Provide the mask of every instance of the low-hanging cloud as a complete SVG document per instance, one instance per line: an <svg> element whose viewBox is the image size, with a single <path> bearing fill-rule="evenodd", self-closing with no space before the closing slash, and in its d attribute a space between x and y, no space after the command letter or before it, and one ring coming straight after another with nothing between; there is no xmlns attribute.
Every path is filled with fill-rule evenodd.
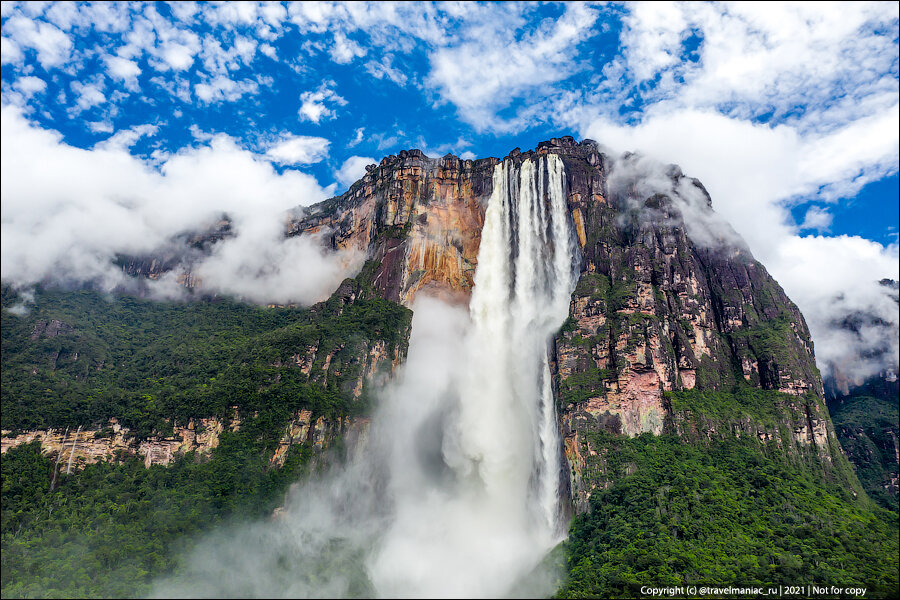
<svg viewBox="0 0 900 600"><path fill-rule="evenodd" d="M864 313L878 316L896 330L898 319L896 305L891 303L879 281L884 278L898 279L898 245L885 245L856 236L802 236L790 213L791 202L800 196L825 201L857 192L864 183L896 171L898 104L823 135L804 133L785 125L771 127L698 110L657 111L637 125L619 125L598 118L586 126L585 134L615 148L636 150L657 161L676 159L688 174L700 179L711 195L714 209L744 238L755 257L762 262L804 314L814 339L818 366L827 374L833 364L846 365L858 378L896 367L898 363L898 337L888 335L888 351L882 353L884 335L855 336L851 341L841 324L849 314ZM697 215L689 211L683 213L689 227Z"/></svg>
<svg viewBox="0 0 900 600"><path fill-rule="evenodd" d="M321 187L311 175L291 170L278 175L269 162L239 147L226 135L213 136L205 145L183 149L155 166L129 154L128 147L138 136L84 150L66 144L58 133L33 126L15 106L2 107L2 279L22 288L49 281L73 285L92 284L109 291L130 281L115 262L117 256L146 256L163 251L191 253L189 248L175 239L181 234L206 231L227 215L233 234L214 245L209 256L194 254L191 272L200 291L233 295L258 303L314 302L328 296L342 279L360 267L362 257L359 253L324 250L316 238L284 237L288 209L324 200L332 189ZM167 297L178 293L174 273L150 284L151 291ZM139 132L152 135L152 127Z"/></svg>
<svg viewBox="0 0 900 600"><path fill-rule="evenodd" d="M683 224L689 238L697 245L709 248L735 248L747 250L746 243L726 220L712 210L708 194L697 180L684 176L677 165L666 165L651 157L632 153L627 153L612 159L609 165L608 187L610 196L623 204L622 218L635 217L642 223L670 222L674 225ZM645 201L655 196L663 196L671 203L662 208L649 205Z"/></svg>

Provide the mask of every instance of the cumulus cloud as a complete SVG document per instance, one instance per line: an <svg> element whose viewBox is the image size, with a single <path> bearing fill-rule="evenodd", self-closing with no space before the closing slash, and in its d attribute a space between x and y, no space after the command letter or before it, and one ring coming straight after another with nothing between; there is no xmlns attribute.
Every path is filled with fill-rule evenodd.
<svg viewBox="0 0 900 600"><path fill-rule="evenodd" d="M137 82L137 77L141 74L141 70L135 61L116 56L108 55L104 57L107 67L107 71L112 78L122 81L130 91L137 91L138 87Z"/></svg>
<svg viewBox="0 0 900 600"><path fill-rule="evenodd" d="M319 162L327 157L330 141L322 137L306 136L287 136L279 141L267 150L266 156L275 162L286 165L309 164Z"/></svg>
<svg viewBox="0 0 900 600"><path fill-rule="evenodd" d="M250 79L236 81L224 76L218 76L205 82L199 83L194 86L194 91L196 95L201 101L206 103L223 102L225 101L232 102L239 99L246 94L252 95L258 92L259 86L257 82Z"/></svg>
<svg viewBox="0 0 900 600"><path fill-rule="evenodd" d="M76 102L77 112L87 110L95 106L102 104L106 101L106 97L103 91L102 84L98 83L83 83L78 81L74 81L71 86L72 90L77 96Z"/></svg>
<svg viewBox="0 0 900 600"><path fill-rule="evenodd" d="M277 175L267 160L239 148L229 137L218 135L202 146L182 150L163 161L158 170L125 151L129 140L121 138L86 151L63 143L58 133L34 127L15 106L2 107L2 259L2 279L24 288L46 280L76 284L89 282L109 290L127 281L114 262L117 255L144 255L173 246L173 237L188 231L202 231L228 215L236 235L217 244L211 257L199 258L193 269L202 290L233 295L257 302L313 302L330 294L343 277L358 269L360 256L323 252L313 239L284 238L285 210L323 200L331 191L320 187L311 176L293 170ZM130 136L152 133L144 128Z"/></svg>
<svg viewBox="0 0 900 600"><path fill-rule="evenodd" d="M47 85L45 81L35 76L23 76L16 80L13 85L14 89L29 97L34 94L42 92L46 90Z"/></svg>
<svg viewBox="0 0 900 600"><path fill-rule="evenodd" d="M825 208L817 206L812 206L808 208L803 221L800 225L801 230L813 229L820 232L824 232L830 229L833 219L833 215Z"/></svg>
<svg viewBox="0 0 900 600"><path fill-rule="evenodd" d="M299 112L300 119L318 123L324 119L335 118L335 112L333 106L343 106L347 104L346 100L340 96L332 89L335 84L331 81L325 81L314 91L308 91L301 93L300 97L301 105Z"/></svg>
<svg viewBox="0 0 900 600"><path fill-rule="evenodd" d="M377 164L377 162L373 157L356 156L352 156L347 159L335 173L336 181L343 186L347 187L364 176L366 172L365 167L371 164Z"/></svg>
<svg viewBox="0 0 900 600"><path fill-rule="evenodd" d="M871 2L823 5L795 3L762 6L751 3L652 3L634 3L625 15L620 42L625 52L614 62L637 83L653 81L640 90L645 101L670 103L679 107L713 107L732 116L749 117L772 113L772 119L811 123L829 109L839 119L859 118L873 111L872 100L891 105L896 94L896 33L898 9L894 4ZM685 59L691 44L696 45L694 61ZM807 108L798 114L797 107Z"/></svg>
<svg viewBox="0 0 900 600"><path fill-rule="evenodd" d="M10 62L17 62L25 57L21 49L34 49L37 54L37 60L43 68L48 69L59 66L69 59L73 46L71 38L57 27L49 23L32 20L24 16L15 15L8 18L4 23L4 33L8 35L9 41L4 44L3 54L10 52Z"/></svg>
<svg viewBox="0 0 900 600"><path fill-rule="evenodd" d="M438 91L442 99L456 106L461 118L479 130L509 131L522 126L530 114L527 110L514 119L505 120L498 117L497 112L509 106L514 99L524 97L550 84L566 79L578 67L571 59L572 49L593 25L598 15L595 9L584 4L567 5L564 14L551 25L521 35L514 18L504 14L497 14L467 31L467 39L456 45L436 49L430 56L431 69L427 82Z"/></svg>

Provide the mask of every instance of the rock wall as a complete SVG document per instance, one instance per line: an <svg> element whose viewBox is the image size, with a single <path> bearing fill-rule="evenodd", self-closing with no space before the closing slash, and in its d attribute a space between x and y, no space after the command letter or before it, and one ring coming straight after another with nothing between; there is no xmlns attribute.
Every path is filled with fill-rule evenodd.
<svg viewBox="0 0 900 600"><path fill-rule="evenodd" d="M487 197L490 193L493 169L497 159L463 160L451 155L437 159L427 158L420 150L410 150L384 158L378 166L370 165L365 176L341 196L311 207L305 217L291 222L288 229L290 235L326 233L333 249L352 248L365 251L375 264L372 283L383 297L410 306L418 292L426 288L451 299L466 302L471 292Z"/></svg>
<svg viewBox="0 0 900 600"><path fill-rule="evenodd" d="M670 166L652 175L669 183L649 192L637 173L635 179L611 185L614 166L639 167L639 160L625 155L615 162L592 141L561 137L540 143L534 151L513 150L505 159L516 162L547 153L559 154L565 165L568 203L582 258L581 276L571 302L569 318L555 340L554 372L560 427L571 474L570 482L576 506L584 508L589 491L582 482L588 456L599 456L603 449L591 447L587 438L592 431L631 436L669 432L704 440L721 434L744 435L779 444L789 453L806 447L825 464L834 462L840 452L824 401L822 381L815 364L809 330L798 309L729 227L720 224L709 240L691 236L692 225L715 221L710 198L702 184ZM332 248L364 250L370 260L363 275L377 294L408 306L423 289L466 303L473 284L485 208L497 159L464 160L451 156L433 159L411 149L385 158L344 194L314 206L288 222L287 235L322 235ZM740 385L786 393L783 423L774 428L750 422L689 420L676 414L665 393L696 389L726 391ZM333 357L312 346L298 350L295 361L311 377L327 379ZM325 426L300 413L284 438L280 452L299 440L313 440ZM365 363L377 348L341 349ZM686 197L692 198L691 221L684 221ZM604 485L602 476L593 474L590 485Z"/></svg>
<svg viewBox="0 0 900 600"><path fill-rule="evenodd" d="M132 435L129 428L121 426L115 418L103 427L54 429L19 432L14 435L5 429L0 438L0 453L5 453L8 449L38 440L43 453L56 456L57 469L63 472L81 469L88 464L105 461L121 460L135 455L143 458L146 467L156 464L168 465L176 456L192 451L201 455L207 455L218 446L220 435L227 427L234 431L240 427L240 421L236 416L226 423L216 417L192 420L182 427L174 423L172 436L140 439Z"/></svg>
<svg viewBox="0 0 900 600"><path fill-rule="evenodd" d="M585 510L591 487L606 485L601 468L603 448L591 446L589 432L629 435L672 433L698 440L718 435L749 435L763 441L772 440L794 455L810 451L827 465L841 452L823 398L823 385L815 363L810 333L799 310L732 232L724 232L723 239L702 245L690 238L681 205L664 193L641 194L641 186L610 186L611 159L588 140L578 144L566 138L541 145L563 156L567 173L569 206L583 257L582 276L572 297L569 319L556 339L559 414L576 510ZM664 392L696 389L726 391L739 384L787 393L780 427L767 427L735 417L735 422L697 422L675 413ZM665 171L672 190L686 189L703 200L694 209L712 218L711 200L702 185L671 166Z"/></svg>

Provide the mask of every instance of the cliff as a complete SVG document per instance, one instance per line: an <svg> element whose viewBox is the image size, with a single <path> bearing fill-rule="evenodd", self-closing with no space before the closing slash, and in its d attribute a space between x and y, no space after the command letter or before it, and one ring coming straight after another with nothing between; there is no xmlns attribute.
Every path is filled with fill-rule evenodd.
<svg viewBox="0 0 900 600"><path fill-rule="evenodd" d="M897 323L889 321L874 312L857 310L831 325L844 331L854 345L867 349L846 364L830 363L825 383L826 398L839 440L869 496L884 506L897 511L900 491L900 383L898 379L897 349L898 331ZM886 295L896 305L900 305L899 286L895 280L885 279L879 282ZM880 369L872 375L873 367Z"/></svg>
<svg viewBox="0 0 900 600"><path fill-rule="evenodd" d="M674 166L653 166L634 154L611 158L594 141L561 137L542 142L532 151L513 150L505 159L516 165L531 157L554 153L564 162L568 207L581 254L581 274L570 304L569 317L555 341L554 386L575 508L584 511L592 488L609 484L602 476L585 477L585 473L600 473L603 450L591 441L595 432L632 436L670 432L698 441L726 434L750 436L764 444L775 443L793 458L812 456L829 472L843 469L843 459L824 400L824 387L815 363L809 331L801 313L728 225L717 220L706 188ZM487 200L497 159L463 160L453 156L431 159L416 149L386 157L342 195L313 206L288 221L286 235L325 234L326 243L335 249L355 248L370 258L360 277L375 295L409 306L422 290L464 303L471 294ZM156 273L179 263L160 256L154 260L123 261L129 271ZM206 236L194 238L191 246L200 252L229 232L221 223ZM294 357L301 367L309 361L307 348ZM759 390L763 395L734 395L738 390ZM733 411L716 410L727 404Z"/></svg>
<svg viewBox="0 0 900 600"><path fill-rule="evenodd" d="M471 292L485 211L485 199L491 190L491 179L496 159L463 160L451 155L436 159L426 157L420 150L409 150L385 157L378 166L370 165L365 176L354 184L345 194L310 207L302 218L290 221L288 235L311 234L327 230L330 245L335 249L353 248L364 251L374 264L371 281L380 296L410 306L419 291L427 288L434 294L466 301Z"/></svg>
<svg viewBox="0 0 900 600"><path fill-rule="evenodd" d="M603 153L595 142L562 137L540 143L534 151L514 150L506 159L517 165L528 158L553 152L565 162L567 203L582 255L581 276L572 297L569 318L556 340L555 376L559 415L576 509L585 510L591 487L607 485L603 477L582 478L603 449L592 446L590 432L605 432L630 436L671 432L698 441L721 435L749 435L764 444L775 443L790 457L812 456L831 472L845 467L824 400L824 389L815 361L809 331L801 313L728 225L716 220L706 188L673 166L661 168L663 181L648 188L644 180L661 177L633 154L615 159ZM305 217L290 223L292 235L329 230L331 247L365 249L373 262L372 283L382 296L409 305L417 292L427 287L463 299L470 293L495 158L466 162L450 156L431 160L415 150L384 158L345 194L311 208ZM718 404L728 404L735 412L704 409L701 392L719 393ZM730 402L735 389L766 391L747 404Z"/></svg>

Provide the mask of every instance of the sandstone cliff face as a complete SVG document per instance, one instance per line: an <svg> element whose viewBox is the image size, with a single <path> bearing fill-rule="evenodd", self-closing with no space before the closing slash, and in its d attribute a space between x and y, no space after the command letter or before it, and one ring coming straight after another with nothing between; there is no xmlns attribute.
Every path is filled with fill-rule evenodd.
<svg viewBox="0 0 900 600"><path fill-rule="evenodd" d="M741 245L725 242L702 246L691 240L681 211L671 197L657 193L643 198L634 188L610 189L611 160L586 143L568 146L561 153L567 166L569 203L584 258L583 273L572 298L569 320L556 339L560 418L571 468L573 497L577 509L586 508L590 490L585 488L581 474L603 449L593 447L585 434L596 430L631 436L668 431L697 439L720 435L751 435L763 441L773 440L793 453L796 446L807 447L822 460L830 463L839 449L823 398L822 382L815 364L809 332L801 313L767 272ZM786 393L783 428L768 427L734 415L733 422L688 420L673 409L664 392L691 390L728 390L738 383ZM710 202L703 186L670 167L668 174L674 190L687 185ZM603 478L594 476L591 485L603 485Z"/></svg>
<svg viewBox="0 0 900 600"><path fill-rule="evenodd" d="M809 452L829 464L840 452L823 399L822 381L815 365L809 331L799 310L741 243L725 239L701 245L692 240L678 204L664 193L641 194L639 185L610 186L611 160L590 140L579 143L567 137L542 142L533 152L514 151L506 158L517 164L532 156L554 153L564 159L569 207L583 258L581 278L572 298L569 319L556 339L555 370L560 419L576 508L584 509L590 492L580 476L603 451L590 445L588 432L634 435L669 431L699 440L721 435L748 435L797 455ZM376 265L372 280L383 296L409 305L417 292L428 286L466 296L472 284L486 200L491 190L491 172L497 160L463 161L454 158L426 159L417 150L386 158L343 196L314 207L308 216L291 224L293 234L330 230L332 247L366 249ZM738 413L731 420L691 419L674 409L665 392L696 389L726 391L738 384L785 393L780 423L757 423ZM671 166L666 174L673 190L686 187L705 200L700 212L712 214L709 197L702 185ZM603 478L593 474L588 485L603 485Z"/></svg>
<svg viewBox="0 0 900 600"><path fill-rule="evenodd" d="M56 456L57 470L70 473L92 463L122 459L137 455L142 457L146 467L156 464L168 465L176 456L193 451L200 455L207 455L219 444L219 436L226 427L236 431L240 426L240 420L236 417L227 424L220 419L214 417L189 421L184 427L173 423L173 433L169 436L140 439L131 434L129 428L121 426L116 419L111 419L105 427L51 429L20 432L14 435L9 431L4 430L0 439L0 454L11 448L38 440L44 453Z"/></svg>
<svg viewBox="0 0 900 600"><path fill-rule="evenodd" d="M330 245L336 249L354 248L366 252L376 266L370 280L383 297L410 306L419 290L429 288L434 293L466 301L471 292L487 197L490 193L493 169L496 159L464 160L451 156L437 159L427 158L417 149L386 157L378 166L370 165L365 176L341 196L311 207L304 218L290 222L289 235L328 232Z"/></svg>

